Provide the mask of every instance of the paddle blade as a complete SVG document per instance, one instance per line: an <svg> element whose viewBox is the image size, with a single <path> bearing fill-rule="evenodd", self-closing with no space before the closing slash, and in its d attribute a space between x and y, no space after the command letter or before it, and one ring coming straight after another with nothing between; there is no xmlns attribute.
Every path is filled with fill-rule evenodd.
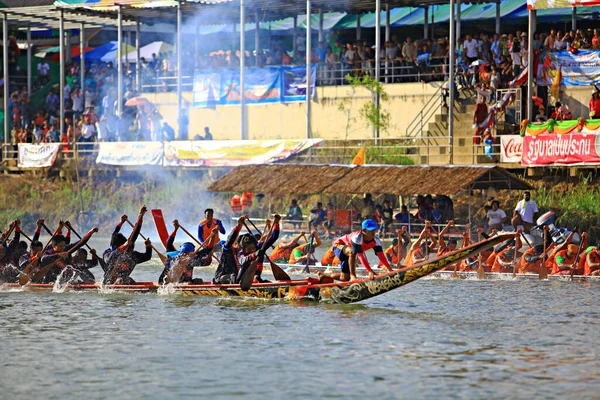
<svg viewBox="0 0 600 400"><path fill-rule="evenodd" d="M481 263L480 263L477 270L477 275L478 279L482 280L483 279L487 279L487 277L484 269Z"/></svg>
<svg viewBox="0 0 600 400"><path fill-rule="evenodd" d="M547 269L543 262L542 263L540 266L539 273L539 280L546 280L548 277Z"/></svg>
<svg viewBox="0 0 600 400"><path fill-rule="evenodd" d="M166 250L168 237L169 237L163 215L162 210L158 209L153 209L151 212L157 232L162 243Z"/></svg>
<svg viewBox="0 0 600 400"><path fill-rule="evenodd" d="M271 269L274 276L276 280L281 281L287 281L291 280L291 279L287 273L281 268L276 264L271 262Z"/></svg>

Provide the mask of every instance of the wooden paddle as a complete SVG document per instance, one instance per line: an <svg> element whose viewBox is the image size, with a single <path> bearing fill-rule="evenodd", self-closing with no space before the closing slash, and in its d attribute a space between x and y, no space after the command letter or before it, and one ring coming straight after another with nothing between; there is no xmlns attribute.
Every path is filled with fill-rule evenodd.
<svg viewBox="0 0 600 400"><path fill-rule="evenodd" d="M31 272L36 268L42 256L45 252L51 243L54 238L59 232L60 226L56 231L51 237L46 244L42 250L40 254L40 258L37 258L31 261L27 267L21 272L19 279L19 284L22 286L27 284L31 279L32 281L32 276L30 276Z"/></svg>
<svg viewBox="0 0 600 400"><path fill-rule="evenodd" d="M574 274L575 270L578 265L578 261L583 247L584 241L583 237L581 237L580 242L576 256L573 264L572 265L570 274L569 279L569 281L572 281L573 279Z"/></svg>
<svg viewBox="0 0 600 400"><path fill-rule="evenodd" d="M153 244L151 244L151 248L155 251L162 263L166 265L167 260L166 256L158 251ZM127 219L126 222L133 228L131 229L135 229L135 226ZM147 239L140 231L140 238L141 236L143 240L147 240Z"/></svg>
<svg viewBox="0 0 600 400"><path fill-rule="evenodd" d="M482 280L487 278L485 271L482 265L482 255L480 252L478 255L478 262L477 275L478 279ZM482 238L481 237L481 231L478 231L478 242L481 242Z"/></svg>
<svg viewBox="0 0 600 400"><path fill-rule="evenodd" d="M521 241L522 231L517 229L517 233L515 237L514 255L513 258L513 275L512 273L513 278L515 278L517 274L517 262L518 250L520 249L521 245Z"/></svg>
<svg viewBox="0 0 600 400"><path fill-rule="evenodd" d="M165 222L163 215L162 210L158 209L152 209L151 212L157 232L162 243L166 250L166 245L169 237Z"/></svg>
<svg viewBox="0 0 600 400"><path fill-rule="evenodd" d="M4 245L12 233L14 229L15 225L13 220L13 223L11 223L10 227L6 235L3 234L2 241L1 241L3 246Z"/></svg>
<svg viewBox="0 0 600 400"><path fill-rule="evenodd" d="M547 243L547 239L548 227L544 224L543 231L543 252L538 276L539 280L543 280L547 279L547 269L545 264L546 262Z"/></svg>
<svg viewBox="0 0 600 400"><path fill-rule="evenodd" d="M310 259L310 255L306 260L304 270L303 268L303 273L310 274L309 263ZM312 246L313 244L314 236L311 232L310 239L307 243L308 246Z"/></svg>
<svg viewBox="0 0 600 400"><path fill-rule="evenodd" d="M279 281L287 281L291 280L290 276L280 267L269 258L265 251L265 257L269 262L271 266L271 270L273 274L275 279ZM249 233L252 235L252 230L248 226L244 220L244 224ZM260 232L252 222L248 219L247 219L257 230L259 234ZM267 239L263 243L263 247L267 243ZM272 232L272 226L271 229ZM270 232L269 235L270 237Z"/></svg>
<svg viewBox="0 0 600 400"><path fill-rule="evenodd" d="M77 236L79 240L82 240L82 238L78 233L71 225L69 221L66 221L65 224L69 230L70 230ZM85 242L85 246L90 250L92 250L90 246L86 243Z"/></svg>

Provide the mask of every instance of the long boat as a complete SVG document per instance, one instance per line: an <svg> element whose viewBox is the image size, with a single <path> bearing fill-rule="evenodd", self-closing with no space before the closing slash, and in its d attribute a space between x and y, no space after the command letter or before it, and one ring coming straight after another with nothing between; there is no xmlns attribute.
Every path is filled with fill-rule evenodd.
<svg viewBox="0 0 600 400"><path fill-rule="evenodd" d="M249 290L241 290L239 284L223 285L217 285L210 283L195 285L182 284L162 286L155 282L143 282L132 285L117 285L103 286L99 284L76 284L60 287L50 284L28 284L24 286L10 283L2 285L2 289L6 291L50 292L54 291L83 292L166 293L178 293L186 295L238 297L248 297L289 300L294 301L313 301L327 303L353 303L365 300L385 293L441 270L450 264L464 259L512 238L515 235L500 235L474 244L468 247L448 253L443 256L411 267L393 271L378 275L373 279L366 279L350 282L319 283L319 279L309 278L299 280L281 281L253 284Z"/></svg>

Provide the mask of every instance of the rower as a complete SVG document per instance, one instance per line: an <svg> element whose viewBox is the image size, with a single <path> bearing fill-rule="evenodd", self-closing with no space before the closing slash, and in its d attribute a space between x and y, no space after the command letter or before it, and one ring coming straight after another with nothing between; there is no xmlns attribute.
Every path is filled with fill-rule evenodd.
<svg viewBox="0 0 600 400"><path fill-rule="evenodd" d="M358 258L361 264L368 272L371 279L375 277L375 275L369 264L364 252L372 248L382 264L388 271L393 271L383 252L380 240L376 235L378 227L375 221L371 219L367 219L362 222L360 231L353 232L335 240L332 245L333 250L337 258L340 260L341 272L333 273L329 274L320 272L318 274L321 281L324 278L332 278L336 280L344 281L357 280L356 273L356 259Z"/></svg>
<svg viewBox="0 0 600 400"><path fill-rule="evenodd" d="M412 244L405 258L404 263L405 267L410 267L414 265L425 261L429 259L427 253L435 250L437 244L437 240L431 235L430 230L431 225L430 221L426 221L425 226L417 240ZM427 238L431 238L432 242L429 246L422 241Z"/></svg>
<svg viewBox="0 0 600 400"><path fill-rule="evenodd" d="M92 256L90 260L88 260L88 252L82 248L77 250L72 259L72 267L74 274L72 279L72 283L95 283L95 277L89 270L100 265L104 264L104 261L98 258L97 253L95 249L91 249L90 252ZM102 268L105 269L105 264Z"/></svg>
<svg viewBox="0 0 600 400"><path fill-rule="evenodd" d="M225 234L226 232L220 220L214 218L214 212L212 208L208 208L204 211L205 219L200 222L198 229L198 237L201 243L204 243L211 234L214 226L218 226L220 233ZM207 247L212 248L217 244L220 240L218 233L207 243Z"/></svg>
<svg viewBox="0 0 600 400"><path fill-rule="evenodd" d="M111 252L119 246L115 243L123 243L127 240L120 232L123 225L129 218L125 214L121 216L120 222L116 226L112 234L109 248L104 251L102 256L103 262L107 263Z"/></svg>
<svg viewBox="0 0 600 400"><path fill-rule="evenodd" d="M75 272L67 267L72 264L72 258L70 254L84 246L89 240L94 233L98 232L98 228L94 227L76 243L71 244L67 244L67 240L65 236L58 234L53 237L51 243L51 249L48 249L41 257L39 265L40 270L53 264L53 267L41 278L43 283L54 283L62 272L62 282L68 282L72 279Z"/></svg>
<svg viewBox="0 0 600 400"><path fill-rule="evenodd" d="M107 267L103 281L104 284L114 284L118 282L125 285L135 284L135 282L130 276L136 265L150 260L152 255L152 245L149 239L145 239L145 253L135 251L135 243L139 235L143 222L143 218L147 210L146 206L142 206L137 220L133 230L128 239L119 233L113 237L114 241L113 243L114 249L110 254L108 258Z"/></svg>
<svg viewBox="0 0 600 400"><path fill-rule="evenodd" d="M390 265L396 265L398 262L398 255L402 253L398 245L399 242L397 238L394 238L391 245L384 251L387 260ZM380 268L382 264L380 263L378 267Z"/></svg>
<svg viewBox="0 0 600 400"><path fill-rule="evenodd" d="M300 264L305 265L308 263L314 265L315 263L314 258L314 254L315 248L321 246L322 243L316 230L311 233L311 234L314 239L314 244L312 240L309 242L295 247L289 259L289 264Z"/></svg>
<svg viewBox="0 0 600 400"><path fill-rule="evenodd" d="M584 267L584 275L589 276L596 276L600 275L600 254L596 246L590 246L585 250L586 256L586 261Z"/></svg>
<svg viewBox="0 0 600 400"><path fill-rule="evenodd" d="M292 252L297 245L300 239L305 236L305 232L301 232L298 236L291 241L287 241L281 240L275 247L270 256L270 257L273 262L286 263L292 254Z"/></svg>
<svg viewBox="0 0 600 400"><path fill-rule="evenodd" d="M333 248L329 247L321 259L321 265L324 266L338 266L340 263L339 259L335 256L335 254L333 250Z"/></svg>
<svg viewBox="0 0 600 400"><path fill-rule="evenodd" d="M20 232L20 220L16 218L9 226L9 230L2 235L2 239L0 242L0 282L16 282L19 276L18 261L14 263L14 256L18 246L19 246ZM5 241L7 240L11 230L14 230L14 235L12 240L7 245Z"/></svg>
<svg viewBox="0 0 600 400"><path fill-rule="evenodd" d="M491 272L502 273L509 273L514 271L512 270L516 267L515 262L515 251L517 251L516 246L509 245L499 252L495 258L494 264L493 264Z"/></svg>
<svg viewBox="0 0 600 400"><path fill-rule="evenodd" d="M239 270L239 267L236 254L239 249L237 242L240 232L248 216L244 215L238 219L237 224L229 235L227 241L223 244L221 257L214 277L212 281L215 284L234 284Z"/></svg>
<svg viewBox="0 0 600 400"><path fill-rule="evenodd" d="M540 274L540 268L545 257L543 245L537 245L530 248L524 252L518 264L518 273L520 274L529 273Z"/></svg>
<svg viewBox="0 0 600 400"><path fill-rule="evenodd" d="M577 262L576 258L580 247L574 244L569 244L565 250L558 251L555 255L555 267L550 274L555 275L570 275L573 268L577 269Z"/></svg>
<svg viewBox="0 0 600 400"><path fill-rule="evenodd" d="M240 239L240 243L241 250L238 254L238 260L240 267L236 280L236 284L240 282L246 270L250 267L252 263L256 262L257 266L254 279L260 283L267 282L261 278L265 253L264 249L265 249L273 245L278 239L280 231L280 224L281 216L277 213L274 218L271 235L269 237L265 242L258 242L254 236L250 234L243 235Z"/></svg>
<svg viewBox="0 0 600 400"><path fill-rule="evenodd" d="M210 265L211 261L212 248L204 246L196 249L192 243L188 242L182 244L179 250L175 250L173 244L179 225L178 221L174 219L173 224L175 228L167 241L167 261L158 281L162 285L170 282L175 283L180 283L203 284L202 278L193 278L193 270L195 266L203 266ZM183 270L177 278L170 277L169 274L175 267L181 265ZM207 241L211 241L213 237L218 234L218 226L213 226L212 234L207 237ZM208 257L208 263L204 260Z"/></svg>

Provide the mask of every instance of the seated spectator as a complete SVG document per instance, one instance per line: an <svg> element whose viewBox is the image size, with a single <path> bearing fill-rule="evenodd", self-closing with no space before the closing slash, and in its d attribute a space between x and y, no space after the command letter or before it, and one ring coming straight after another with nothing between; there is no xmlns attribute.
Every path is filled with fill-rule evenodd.
<svg viewBox="0 0 600 400"><path fill-rule="evenodd" d="M298 228L300 227L303 220L303 216L302 211L298 205L297 199L293 199L289 208L285 216L282 218L283 220L292 221L293 225Z"/></svg>
<svg viewBox="0 0 600 400"><path fill-rule="evenodd" d="M573 116L569 109L564 104L563 106L560 102L556 102L555 105L555 110L550 117L556 121L571 120L572 120Z"/></svg>
<svg viewBox="0 0 600 400"><path fill-rule="evenodd" d="M401 210L402 211L394 216L395 220L401 224L406 225L410 223L411 218L411 214L410 214L406 205L402 205Z"/></svg>
<svg viewBox="0 0 600 400"><path fill-rule="evenodd" d="M164 122L163 125L162 130L162 134L165 141L173 141L175 137L175 133L174 128L173 128L166 122Z"/></svg>
<svg viewBox="0 0 600 400"><path fill-rule="evenodd" d="M325 222L326 213L322 206L322 202L318 202L315 208L311 210L311 216L309 217L308 226L309 230L315 230Z"/></svg>

